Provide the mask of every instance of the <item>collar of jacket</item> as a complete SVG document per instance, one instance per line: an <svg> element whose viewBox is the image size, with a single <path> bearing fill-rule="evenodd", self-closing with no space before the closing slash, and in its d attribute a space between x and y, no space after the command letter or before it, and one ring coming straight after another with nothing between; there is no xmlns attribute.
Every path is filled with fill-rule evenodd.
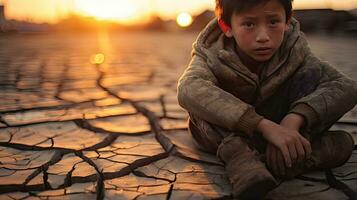
<svg viewBox="0 0 357 200"><path fill-rule="evenodd" d="M253 73L244 65L234 49L235 42L234 39L228 40L218 26L217 19L213 19L199 35L194 45L193 54L199 54L207 59L208 64L215 65L227 65L233 69L243 78L248 82L255 85L260 88L260 95L263 101L273 93L275 88L281 84L301 66L305 58L310 52L305 36L300 30L300 26L298 21L292 18L289 27L284 36L282 44L278 50L268 62L264 64L264 68L260 77Z"/></svg>

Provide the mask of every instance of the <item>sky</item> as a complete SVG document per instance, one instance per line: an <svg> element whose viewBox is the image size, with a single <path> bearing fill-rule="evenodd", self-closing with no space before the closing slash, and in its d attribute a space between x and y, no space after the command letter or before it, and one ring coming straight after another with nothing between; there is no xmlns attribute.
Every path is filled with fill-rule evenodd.
<svg viewBox="0 0 357 200"><path fill-rule="evenodd" d="M54 23L68 15L68 13L75 13L87 16L93 16L99 19L103 19L121 22L135 23L146 19L154 13L163 18L164 19L174 19L180 12L186 12L192 15L196 15L207 9L213 9L215 0L0 0L0 4L5 4L6 8L5 14L8 19L28 20L36 22L45 22ZM294 0L294 9L311 8L332 8L340 10L347 10L357 8L357 0Z"/></svg>

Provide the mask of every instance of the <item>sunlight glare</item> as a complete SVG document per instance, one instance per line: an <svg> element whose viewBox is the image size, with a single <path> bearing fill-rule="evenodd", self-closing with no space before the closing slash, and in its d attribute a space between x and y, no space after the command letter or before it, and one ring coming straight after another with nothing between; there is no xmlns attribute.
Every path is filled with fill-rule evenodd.
<svg viewBox="0 0 357 200"><path fill-rule="evenodd" d="M102 53L98 53L93 55L92 55L90 59L90 61L93 65L94 64L98 65L103 63L105 59L105 55Z"/></svg>
<svg viewBox="0 0 357 200"><path fill-rule="evenodd" d="M178 25L182 27L187 27L191 25L193 21L192 16L190 14L186 13L182 13L178 15L176 20Z"/></svg>
<svg viewBox="0 0 357 200"><path fill-rule="evenodd" d="M117 20L122 21L129 20L136 17L137 8L136 4L132 1L124 0L77 0L75 1L77 10L78 10L84 14L92 16L102 20Z"/></svg>

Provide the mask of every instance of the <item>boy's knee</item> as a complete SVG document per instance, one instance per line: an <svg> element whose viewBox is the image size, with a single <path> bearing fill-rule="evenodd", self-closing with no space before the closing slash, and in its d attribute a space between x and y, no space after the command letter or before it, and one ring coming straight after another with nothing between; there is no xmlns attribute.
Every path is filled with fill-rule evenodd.
<svg viewBox="0 0 357 200"><path fill-rule="evenodd" d="M235 152L253 151L249 148L257 149L259 151L264 146L265 142L260 138L256 138L248 139L243 133L237 132L233 132L223 128L210 123L196 116L189 112L188 129L194 140L200 148L204 151L215 154L224 161L230 160L224 155L232 156ZM223 158L220 154L219 151L222 151Z"/></svg>
<svg viewBox="0 0 357 200"><path fill-rule="evenodd" d="M347 132L345 131L340 130L338 131L328 131L319 138L318 141L313 142L312 146L313 150L319 148L320 148L327 153L326 154L322 156L327 157L325 158L331 162L327 164L327 165L331 167L337 167L342 165L347 162L350 157L351 156L355 146L353 137ZM335 158L333 159L327 159L329 158Z"/></svg>
<svg viewBox="0 0 357 200"><path fill-rule="evenodd" d="M351 135L344 131L327 131L317 137L311 142L312 148L312 154L310 158L304 162L300 163L292 168L289 169L282 178L287 179L291 179L297 176L307 172L318 170L324 170L341 166L346 163L352 154L354 147L354 141Z"/></svg>
<svg viewBox="0 0 357 200"><path fill-rule="evenodd" d="M213 125L208 122L197 117L191 114L188 120L188 129L192 136L194 140L201 149L210 153L211 153L215 154L222 139L223 139L221 135L215 129Z"/></svg>

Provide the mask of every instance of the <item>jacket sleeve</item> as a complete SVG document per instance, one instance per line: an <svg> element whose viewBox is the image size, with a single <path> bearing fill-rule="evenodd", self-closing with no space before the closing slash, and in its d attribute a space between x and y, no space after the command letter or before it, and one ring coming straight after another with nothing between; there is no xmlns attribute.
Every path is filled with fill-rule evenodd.
<svg viewBox="0 0 357 200"><path fill-rule="evenodd" d="M231 94L219 88L219 83L218 81L206 63L206 59L202 55L194 54L193 55L191 62L179 80L178 87L178 98L179 104L189 112L211 123L222 127L232 131L239 131L244 133L249 136L252 136L255 130L257 125L263 117L256 113L254 107L237 98Z"/></svg>
<svg viewBox="0 0 357 200"><path fill-rule="evenodd" d="M308 131L316 132L318 133L327 129L341 117L355 106L357 102L357 86L356 82L339 72L332 66L325 62L321 62L320 60L310 53L303 68L313 68L320 73L320 79L316 88L312 93L292 103L291 112L301 114L305 118L307 126L306 127Z"/></svg>

